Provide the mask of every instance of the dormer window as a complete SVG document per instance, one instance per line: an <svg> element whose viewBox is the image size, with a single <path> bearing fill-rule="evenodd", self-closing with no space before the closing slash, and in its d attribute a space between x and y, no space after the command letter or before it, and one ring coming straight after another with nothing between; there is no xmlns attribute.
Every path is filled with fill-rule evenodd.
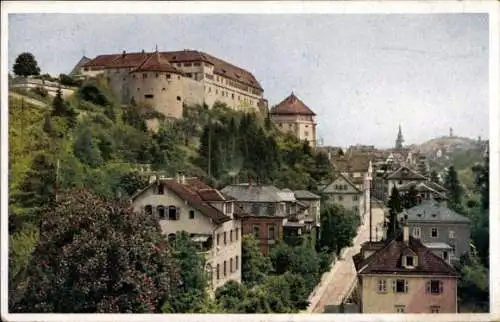
<svg viewBox="0 0 500 322"><path fill-rule="evenodd" d="M412 256L407 256L406 259L406 266L411 267L415 266L414 265L414 257Z"/></svg>

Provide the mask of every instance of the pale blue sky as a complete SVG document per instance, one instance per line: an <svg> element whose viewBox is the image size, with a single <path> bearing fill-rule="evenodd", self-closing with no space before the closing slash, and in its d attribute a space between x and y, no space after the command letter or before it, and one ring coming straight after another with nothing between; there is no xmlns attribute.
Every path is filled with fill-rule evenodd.
<svg viewBox="0 0 500 322"><path fill-rule="evenodd" d="M277 104L293 90L317 114L318 134L326 145L374 144L380 147L392 147L400 122L407 144L420 143L434 137L448 134L449 127L453 127L455 135L488 138L488 16L484 14L390 14L364 15L360 14L288 15L132 15L58 14L9 14L9 68L19 53L29 51L35 55L43 72L54 73L69 72L83 54L91 58L99 54L127 51L154 50L155 46L164 51L190 49L205 51L252 72L260 82L271 105Z"/></svg>

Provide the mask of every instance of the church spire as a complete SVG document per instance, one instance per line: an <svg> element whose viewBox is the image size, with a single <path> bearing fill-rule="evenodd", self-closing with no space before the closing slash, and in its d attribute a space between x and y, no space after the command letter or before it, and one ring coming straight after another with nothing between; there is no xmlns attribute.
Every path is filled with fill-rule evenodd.
<svg viewBox="0 0 500 322"><path fill-rule="evenodd" d="M401 125L399 125L398 133L397 138L395 144L395 148L398 149L402 149L403 147L403 143L404 141L402 133Z"/></svg>

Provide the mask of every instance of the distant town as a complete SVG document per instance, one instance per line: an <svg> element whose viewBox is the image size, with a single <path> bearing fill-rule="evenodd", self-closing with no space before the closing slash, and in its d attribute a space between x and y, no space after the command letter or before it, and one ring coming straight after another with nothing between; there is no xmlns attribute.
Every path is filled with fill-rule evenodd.
<svg viewBox="0 0 500 322"><path fill-rule="evenodd" d="M488 312L489 226L488 139L459 137L452 127L443 136L417 145L405 146L403 125L394 123L394 148L382 149L357 143L347 147L324 146L317 136L317 123L321 118L300 97L300 89L269 105L261 85L251 72L199 50L119 52L82 58L68 74L45 75L32 53L20 53L9 76L10 205L9 306L10 312L59 313L454 313Z"/></svg>

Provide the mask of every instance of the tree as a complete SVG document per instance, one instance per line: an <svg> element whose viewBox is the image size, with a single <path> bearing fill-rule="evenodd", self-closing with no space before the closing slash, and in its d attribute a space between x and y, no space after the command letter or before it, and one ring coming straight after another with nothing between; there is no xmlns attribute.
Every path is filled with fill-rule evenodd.
<svg viewBox="0 0 500 322"><path fill-rule="evenodd" d="M70 106L65 103L62 94L61 88L58 89L52 103L52 111L51 115L56 117L60 117L65 119L70 127L74 127L76 125L77 119L76 121L77 114Z"/></svg>
<svg viewBox="0 0 500 322"><path fill-rule="evenodd" d="M77 189L66 192L44 215L40 230L40 237L27 270L27 278L18 285L10 304L10 311L16 312L47 313L124 313L159 312L171 296L172 286L178 279L178 268L174 263L171 250L157 222L154 218L143 213L135 213L126 201L107 201L86 190Z"/></svg>
<svg viewBox="0 0 500 322"><path fill-rule="evenodd" d="M461 258L457 268L460 276L458 288L461 302L477 303L486 309L488 309L489 295L489 273L488 269L481 265L478 257L473 252Z"/></svg>
<svg viewBox="0 0 500 322"><path fill-rule="evenodd" d="M175 264L180 268L179 279L172 289L171 296L168 300L162 311L166 313L196 313L202 310L202 305L206 300L208 296L207 290L208 284L208 276L204 269L205 259L199 253L199 251L186 232L177 232L174 245L173 258Z"/></svg>
<svg viewBox="0 0 500 322"><path fill-rule="evenodd" d="M406 209L411 208L417 205L418 203L418 192L415 187L415 186L411 185L407 193L404 197L402 201L403 201Z"/></svg>
<svg viewBox="0 0 500 322"><path fill-rule="evenodd" d="M264 280L267 275L271 272L272 268L271 262L268 257L263 256L260 251L258 241L251 235L244 235L242 239L242 281L250 287L260 283Z"/></svg>
<svg viewBox="0 0 500 322"><path fill-rule="evenodd" d="M402 210L402 204L400 195L398 189L393 185L390 198L388 202L389 214L389 220L387 230L387 236L389 239L392 235L396 234L399 228L398 225L397 216Z"/></svg>
<svg viewBox="0 0 500 322"><path fill-rule="evenodd" d="M360 223L359 217L352 212L347 210L339 205L334 204L322 207L321 216L321 232L319 240L319 249L325 249L329 252L333 252L339 255L343 248L351 246L353 238L356 236L358 227Z"/></svg>
<svg viewBox="0 0 500 322"><path fill-rule="evenodd" d="M90 127L87 125L83 125L78 134L74 144L74 153L77 158L83 163L88 165L93 168L95 168L103 164L104 161L102 157L101 152L96 141L93 137Z"/></svg>
<svg viewBox="0 0 500 322"><path fill-rule="evenodd" d="M483 210L489 210L489 153L485 154L483 165L475 165L472 169L475 175L475 183L476 187L480 194L481 198L481 206Z"/></svg>
<svg viewBox="0 0 500 322"><path fill-rule="evenodd" d="M34 76L40 75L40 69L36 60L33 54L28 52L20 54L17 58L13 66L13 71L15 75L19 76L28 77L26 76L36 75Z"/></svg>
<svg viewBox="0 0 500 322"><path fill-rule="evenodd" d="M446 174L444 181L444 186L447 190L448 196L448 206L452 209L458 212L463 212L462 201L463 192L464 192L459 180L458 175L454 167L450 166Z"/></svg>
<svg viewBox="0 0 500 322"><path fill-rule="evenodd" d="M430 174L430 181L438 184L441 184L439 179L438 172L437 174L436 170L432 170Z"/></svg>

